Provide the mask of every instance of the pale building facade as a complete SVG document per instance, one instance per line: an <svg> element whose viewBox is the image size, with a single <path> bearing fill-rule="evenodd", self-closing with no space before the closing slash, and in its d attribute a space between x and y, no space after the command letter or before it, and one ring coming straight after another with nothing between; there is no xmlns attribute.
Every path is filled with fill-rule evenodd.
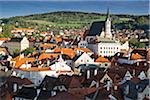
<svg viewBox="0 0 150 100"><path fill-rule="evenodd" d="M21 41L20 46L21 44L21 51L25 50L25 49L29 48L29 41L25 36Z"/></svg>

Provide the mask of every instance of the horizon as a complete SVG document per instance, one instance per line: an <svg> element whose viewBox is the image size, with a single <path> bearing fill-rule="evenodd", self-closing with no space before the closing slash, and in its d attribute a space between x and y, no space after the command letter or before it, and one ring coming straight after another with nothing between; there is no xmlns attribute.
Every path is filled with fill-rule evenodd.
<svg viewBox="0 0 150 100"><path fill-rule="evenodd" d="M135 16L148 15L150 14L149 7L149 1L145 0L140 1L140 2L137 0L138 1L126 0L113 0L115 1L107 0L105 1L101 0L97 1L93 1L89 0L90 1L84 0L80 1L76 0L71 1L65 0L57 1L59 0L43 0L45 1L37 0L27 0L23 1L17 0L19 1L13 0L8 0L4 1L0 0L1 4L0 18L6 18L20 16L27 16L36 14L40 14L56 12L64 11L67 12L78 12L93 13L106 14L107 8L111 9L110 10L110 14L121 15L133 15ZM103 5L103 6L100 5L104 4ZM90 7L87 7L88 6Z"/></svg>

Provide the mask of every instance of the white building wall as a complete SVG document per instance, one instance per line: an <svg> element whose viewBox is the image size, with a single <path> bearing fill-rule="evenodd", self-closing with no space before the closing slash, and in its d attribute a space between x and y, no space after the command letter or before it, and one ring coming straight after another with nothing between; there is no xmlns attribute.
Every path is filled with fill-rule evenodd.
<svg viewBox="0 0 150 100"><path fill-rule="evenodd" d="M74 65L75 63L75 67L77 67L81 64L93 64L94 63L94 59L91 58L88 54L84 53L75 61Z"/></svg>
<svg viewBox="0 0 150 100"><path fill-rule="evenodd" d="M0 47L4 42L5 41L0 41Z"/></svg>
<svg viewBox="0 0 150 100"><path fill-rule="evenodd" d="M113 56L118 52L120 52L121 47L120 43L98 43L98 55L105 56Z"/></svg>
<svg viewBox="0 0 150 100"><path fill-rule="evenodd" d="M35 85L39 85L42 81L46 75L51 76L58 77L58 73L57 75L56 71L50 71L52 70L48 71L25 71L16 69L15 72L16 70L17 76L22 77L22 74L24 78L27 78L32 81Z"/></svg>
<svg viewBox="0 0 150 100"><path fill-rule="evenodd" d="M124 49L128 51L129 49L129 42L127 40L125 43L121 45L121 49Z"/></svg>
<svg viewBox="0 0 150 100"><path fill-rule="evenodd" d="M78 47L82 48L86 48L88 46L88 42L86 41L81 41L78 43Z"/></svg>
<svg viewBox="0 0 150 100"><path fill-rule="evenodd" d="M29 42L27 38L25 36L22 40L20 46L21 44L21 51L25 50L25 49L29 48Z"/></svg>

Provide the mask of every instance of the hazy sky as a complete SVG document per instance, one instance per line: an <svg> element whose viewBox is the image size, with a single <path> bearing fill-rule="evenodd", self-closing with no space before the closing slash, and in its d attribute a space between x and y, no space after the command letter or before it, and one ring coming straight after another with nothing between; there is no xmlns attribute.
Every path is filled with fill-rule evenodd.
<svg viewBox="0 0 150 100"><path fill-rule="evenodd" d="M148 0L0 0L1 1L150 1Z"/></svg>

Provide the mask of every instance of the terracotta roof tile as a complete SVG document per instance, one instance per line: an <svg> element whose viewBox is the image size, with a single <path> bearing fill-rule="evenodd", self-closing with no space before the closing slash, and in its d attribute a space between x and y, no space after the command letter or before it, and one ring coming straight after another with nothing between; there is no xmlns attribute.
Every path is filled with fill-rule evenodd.
<svg viewBox="0 0 150 100"><path fill-rule="evenodd" d="M41 32L41 34L48 34L48 32Z"/></svg>
<svg viewBox="0 0 150 100"><path fill-rule="evenodd" d="M47 48L51 48L56 46L58 45L50 43L46 43L44 44L40 44L40 47Z"/></svg>
<svg viewBox="0 0 150 100"><path fill-rule="evenodd" d="M62 42L62 38L60 37L56 37L54 38L57 43L60 42Z"/></svg>
<svg viewBox="0 0 150 100"><path fill-rule="evenodd" d="M86 48L74 48L75 51L80 50L78 51L88 52L92 52L90 49Z"/></svg>
<svg viewBox="0 0 150 100"><path fill-rule="evenodd" d="M101 56L97 58L96 61L97 62L110 62L108 59Z"/></svg>
<svg viewBox="0 0 150 100"><path fill-rule="evenodd" d="M136 54L132 54L131 57L131 59L135 60L144 58L139 54L137 52Z"/></svg>
<svg viewBox="0 0 150 100"><path fill-rule="evenodd" d="M20 60L16 61L15 67L18 68L23 64L25 64L27 62L34 62L35 60L35 58L21 58Z"/></svg>
<svg viewBox="0 0 150 100"><path fill-rule="evenodd" d="M5 41L10 40L10 38L0 38L0 41Z"/></svg>
<svg viewBox="0 0 150 100"><path fill-rule="evenodd" d="M54 52L58 52L64 54L65 54L72 58L75 57L76 54L74 50L70 48L56 48L55 47Z"/></svg>
<svg viewBox="0 0 150 100"><path fill-rule="evenodd" d="M44 67L40 68L36 67L32 67L27 69L25 68L19 68L20 70L29 71L48 71L52 69L49 67Z"/></svg>
<svg viewBox="0 0 150 100"><path fill-rule="evenodd" d="M56 54L49 54L43 53L39 56L38 60L46 59L49 58L49 59L58 57L59 54L54 53Z"/></svg>

